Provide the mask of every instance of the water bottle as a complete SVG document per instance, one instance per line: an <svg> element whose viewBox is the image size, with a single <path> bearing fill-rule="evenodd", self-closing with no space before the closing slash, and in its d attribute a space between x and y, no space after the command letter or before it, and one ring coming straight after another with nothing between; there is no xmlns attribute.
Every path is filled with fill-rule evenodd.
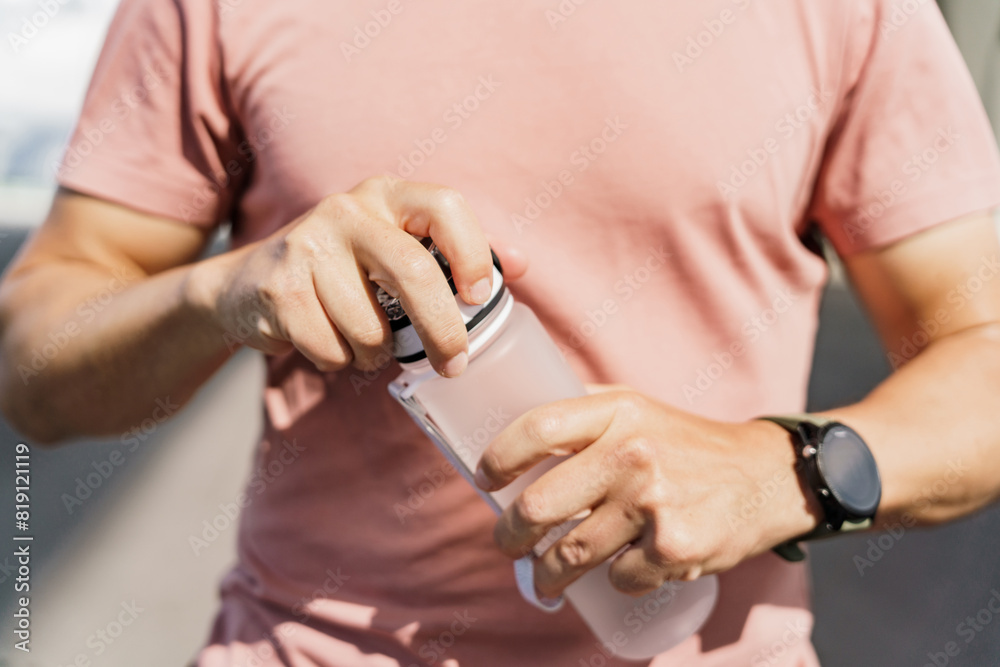
<svg viewBox="0 0 1000 667"><path fill-rule="evenodd" d="M447 261L427 238L424 245L434 255L448 279L467 328L469 339L469 364L459 378L444 378L432 370L421 342L397 299L378 289L378 299L388 317L393 334L394 354L404 372L388 386L391 394L498 515L528 486L562 460L553 456L533 467L505 488L491 493L480 490L472 479L482 452L503 428L526 411L549 402L585 395L585 389L533 312L527 306L515 302L504 284L500 262L493 254L493 290L485 305L467 305L457 294ZM693 635L710 615L718 595L717 577L709 575L687 583L670 582L639 598L617 591L609 581L609 568L613 558L590 571L565 589L565 596L604 646L623 659L645 660L666 651ZM533 585L532 560L584 518L586 513L551 530L528 556L515 562L517 584L526 600L547 611L557 611L563 601L539 599Z"/></svg>

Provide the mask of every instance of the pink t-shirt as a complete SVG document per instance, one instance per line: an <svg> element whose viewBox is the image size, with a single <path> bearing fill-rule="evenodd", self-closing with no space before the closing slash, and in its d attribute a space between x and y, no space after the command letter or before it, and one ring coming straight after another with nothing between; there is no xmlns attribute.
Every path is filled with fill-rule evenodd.
<svg viewBox="0 0 1000 667"><path fill-rule="evenodd" d="M877 247L1000 201L1000 162L975 90L935 5L874 0L700 0L696 2L362 0L125 0L109 34L80 122L59 172L65 186L151 213L208 228L230 218L236 246L267 236L330 194L384 172L453 186L465 194L488 232L525 250L532 268L513 288L514 297L532 307L585 381L626 383L667 403L720 420L803 409L826 264L799 239L814 220L843 254ZM239 562L221 584L221 610L198 665L365 665L477 667L612 665L572 609L548 616L519 599L510 562L492 544L493 515L386 393L397 371L318 373L298 354L268 360L265 425L241 511ZM806 567L765 554L722 574L719 606L700 633L650 665L814 665Z"/></svg>

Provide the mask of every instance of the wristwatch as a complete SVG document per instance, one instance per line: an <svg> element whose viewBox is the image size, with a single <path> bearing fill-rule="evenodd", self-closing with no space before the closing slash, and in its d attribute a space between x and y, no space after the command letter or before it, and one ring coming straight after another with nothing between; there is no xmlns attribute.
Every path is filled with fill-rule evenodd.
<svg viewBox="0 0 1000 667"><path fill-rule="evenodd" d="M834 420L810 414L759 417L783 427L795 436L798 460L796 467L822 507L824 518L813 531L777 546L773 550L784 559L794 562L804 560L805 554L797 543L831 536L871 526L881 498L881 480L875 460L867 444L852 428Z"/></svg>

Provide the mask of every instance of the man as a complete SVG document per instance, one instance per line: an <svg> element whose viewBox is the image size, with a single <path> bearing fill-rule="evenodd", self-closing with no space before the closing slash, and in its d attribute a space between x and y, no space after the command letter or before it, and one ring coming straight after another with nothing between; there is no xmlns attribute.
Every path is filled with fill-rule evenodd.
<svg viewBox="0 0 1000 667"><path fill-rule="evenodd" d="M618 665L571 610L547 616L518 598L508 557L523 554L547 529L586 508L593 513L536 561L535 587L549 597L626 546L609 575L620 590L640 594L665 582L721 572L718 607L700 632L650 665L814 664L804 568L770 552L832 522L830 494L807 473L808 448L778 424L754 418L802 409L825 263L802 239L815 221L836 247L898 366L897 372L863 401L828 413L860 434L878 463L878 524L946 521L986 505L998 496L1000 353L998 243L988 211L1000 202L1000 164L983 110L934 4L900 7L889 0L659 3L364 3L126 0L112 27L60 174L62 187L48 218L5 278L0 296L3 337L2 405L12 422L39 443L120 431L149 413L160 396L188 399L240 344L268 353L266 417L256 468L283 470L251 482L241 520L238 564L222 584L222 607L199 665ZM385 359L389 330L373 296L372 280L400 297L440 373L458 376L468 363L466 336L442 275L412 235L433 237L450 261L463 300L481 303L490 289L487 233L512 277L515 297L535 309L582 379L607 385L588 397L547 405L505 425L482 459L480 485L495 489L550 453L580 452L528 489L497 522L489 511L384 391L397 369ZM78 322L76 308L117 276L129 281L90 324ZM72 340L41 371L31 368L32 350L73 324ZM232 220L234 250L196 262L214 227ZM920 494L948 476L932 503ZM299 457L277 467L291 447Z"/></svg>

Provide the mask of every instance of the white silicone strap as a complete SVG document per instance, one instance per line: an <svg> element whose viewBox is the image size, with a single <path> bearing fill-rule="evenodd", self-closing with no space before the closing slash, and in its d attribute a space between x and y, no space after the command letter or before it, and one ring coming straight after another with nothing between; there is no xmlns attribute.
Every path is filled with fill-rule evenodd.
<svg viewBox="0 0 1000 667"><path fill-rule="evenodd" d="M514 562L515 575L517 586L523 598L532 605L545 612L552 613L559 611L563 606L565 601L563 595L553 599L542 598L538 596L534 584L534 556L529 555L519 559Z"/></svg>

